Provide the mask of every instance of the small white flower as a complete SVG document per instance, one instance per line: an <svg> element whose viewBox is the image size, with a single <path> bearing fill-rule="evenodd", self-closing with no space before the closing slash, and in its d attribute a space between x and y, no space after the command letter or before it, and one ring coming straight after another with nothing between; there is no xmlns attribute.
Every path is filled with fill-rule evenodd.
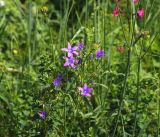
<svg viewBox="0 0 160 137"><path fill-rule="evenodd" d="M5 2L2 0L0 0L0 7L4 7L5 6Z"/></svg>

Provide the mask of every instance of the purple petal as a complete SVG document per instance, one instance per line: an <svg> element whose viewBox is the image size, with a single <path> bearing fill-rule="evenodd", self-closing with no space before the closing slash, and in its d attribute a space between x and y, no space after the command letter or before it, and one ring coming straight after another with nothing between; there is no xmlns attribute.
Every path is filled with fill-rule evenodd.
<svg viewBox="0 0 160 137"><path fill-rule="evenodd" d="M84 84L84 89L87 89L88 87L87 83Z"/></svg>
<svg viewBox="0 0 160 137"><path fill-rule="evenodd" d="M74 51L73 53L78 56L80 54L78 52Z"/></svg>
<svg viewBox="0 0 160 137"><path fill-rule="evenodd" d="M87 96L89 97L92 96L88 93L83 93L82 91L81 95L83 96Z"/></svg>
<svg viewBox="0 0 160 137"><path fill-rule="evenodd" d="M69 64L70 63L66 62L64 64L65 68L67 66L69 66Z"/></svg>
<svg viewBox="0 0 160 137"><path fill-rule="evenodd" d="M72 48L71 47L71 45L69 41L68 43L68 49Z"/></svg>
<svg viewBox="0 0 160 137"><path fill-rule="evenodd" d="M69 52L68 53L68 57L73 57L73 54Z"/></svg>
<svg viewBox="0 0 160 137"><path fill-rule="evenodd" d="M91 97L89 96L91 96L88 92L85 96Z"/></svg>
<svg viewBox="0 0 160 137"><path fill-rule="evenodd" d="M83 88L79 87L77 88L82 92L83 92Z"/></svg>
<svg viewBox="0 0 160 137"><path fill-rule="evenodd" d="M55 79L53 83L54 85L54 86L58 87L59 86L61 81L59 79Z"/></svg>
<svg viewBox="0 0 160 137"><path fill-rule="evenodd" d="M76 50L79 48L76 46L75 46L71 49Z"/></svg>
<svg viewBox="0 0 160 137"><path fill-rule="evenodd" d="M85 47L84 46L82 43L78 42L78 50L80 50Z"/></svg>
<svg viewBox="0 0 160 137"><path fill-rule="evenodd" d="M92 88L88 88L88 93L90 93L93 89Z"/></svg>
<svg viewBox="0 0 160 137"><path fill-rule="evenodd" d="M67 63L69 60L70 59L66 57L65 59Z"/></svg>
<svg viewBox="0 0 160 137"><path fill-rule="evenodd" d="M57 78L58 80L62 80L63 79L63 75L62 74L58 74Z"/></svg>
<svg viewBox="0 0 160 137"><path fill-rule="evenodd" d="M70 64L72 68L74 68L75 70L76 66L74 64Z"/></svg>
<svg viewBox="0 0 160 137"><path fill-rule="evenodd" d="M39 113L38 111L38 116L39 114L40 118L45 119L46 115L46 112L44 111L40 111Z"/></svg>
<svg viewBox="0 0 160 137"><path fill-rule="evenodd" d="M76 60L77 65L78 64L81 64L82 63L82 59L78 59L80 60Z"/></svg>
<svg viewBox="0 0 160 137"><path fill-rule="evenodd" d="M96 57L97 59L105 55L104 52L104 50L98 50L96 53Z"/></svg>
<svg viewBox="0 0 160 137"><path fill-rule="evenodd" d="M68 49L67 48L63 48L60 50L68 52Z"/></svg>

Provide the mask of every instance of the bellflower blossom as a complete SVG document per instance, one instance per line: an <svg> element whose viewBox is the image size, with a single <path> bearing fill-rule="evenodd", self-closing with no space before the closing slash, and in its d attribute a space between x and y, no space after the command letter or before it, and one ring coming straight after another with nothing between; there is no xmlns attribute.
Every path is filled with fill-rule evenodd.
<svg viewBox="0 0 160 137"><path fill-rule="evenodd" d="M72 57L68 58L68 57L65 58L66 62L64 63L64 67L70 66L75 69L76 68L75 63L77 63L77 60Z"/></svg>
<svg viewBox="0 0 160 137"><path fill-rule="evenodd" d="M78 87L78 88L81 92L82 97L83 96L87 96L88 97L92 95L89 93L91 93L93 89L92 88L88 88L87 82L86 84L85 82L84 87Z"/></svg>
<svg viewBox="0 0 160 137"><path fill-rule="evenodd" d="M82 64L82 60L81 57L78 61L77 59L77 64Z"/></svg>
<svg viewBox="0 0 160 137"><path fill-rule="evenodd" d="M80 42L78 42L78 50L82 50L80 49L84 48L84 44L83 44Z"/></svg>
<svg viewBox="0 0 160 137"><path fill-rule="evenodd" d="M104 50L98 50L96 53L96 57L97 59L105 55L104 52Z"/></svg>
<svg viewBox="0 0 160 137"><path fill-rule="evenodd" d="M45 119L46 115L46 112L44 111L40 111L39 113L38 111L38 116L39 114L40 118Z"/></svg>
<svg viewBox="0 0 160 137"><path fill-rule="evenodd" d="M59 86L63 77L61 74L58 74L57 78L55 79L54 80L53 85L57 87Z"/></svg>
<svg viewBox="0 0 160 137"><path fill-rule="evenodd" d="M78 48L77 46L72 47L70 43L68 41L68 48L63 48L60 50L67 52L68 53L68 57L73 57L73 54L78 55L80 54L76 51Z"/></svg>

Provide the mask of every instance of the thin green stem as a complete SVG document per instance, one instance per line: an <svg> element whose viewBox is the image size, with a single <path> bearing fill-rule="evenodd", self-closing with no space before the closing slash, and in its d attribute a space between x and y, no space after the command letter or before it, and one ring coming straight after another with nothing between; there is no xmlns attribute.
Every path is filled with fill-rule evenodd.
<svg viewBox="0 0 160 137"><path fill-rule="evenodd" d="M151 47L153 43L159 34L159 33L158 31L150 43L146 51L141 57L142 60L144 57L148 52L148 51Z"/></svg>
<svg viewBox="0 0 160 137"><path fill-rule="evenodd" d="M137 78L137 85L136 98L136 107L134 119L134 126L132 136L133 137L135 136L135 134L137 123L137 115L138 111L139 99L140 85L140 66L141 60L138 56L138 62L137 60L138 64Z"/></svg>
<svg viewBox="0 0 160 137"><path fill-rule="evenodd" d="M157 137L159 137L160 123L160 89L158 89L158 95L157 99L158 109L158 118L157 131ZM158 82L158 88L160 88L160 84ZM159 82L159 79L158 80Z"/></svg>
<svg viewBox="0 0 160 137"><path fill-rule="evenodd" d="M128 52L128 57L126 69L124 83L122 94L120 102L120 105L118 111L116 122L113 133L112 137L115 137L116 132L118 124L119 119L123 104L123 101L125 96L127 84L127 81L130 68L131 56L131 49L129 49Z"/></svg>
<svg viewBox="0 0 160 137"><path fill-rule="evenodd" d="M66 137L66 104L65 93L64 96L64 137Z"/></svg>

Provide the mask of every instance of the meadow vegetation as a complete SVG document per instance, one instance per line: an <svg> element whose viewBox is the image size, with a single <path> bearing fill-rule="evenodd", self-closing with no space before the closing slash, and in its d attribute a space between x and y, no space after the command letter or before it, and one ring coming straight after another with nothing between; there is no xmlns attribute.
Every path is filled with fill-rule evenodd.
<svg viewBox="0 0 160 137"><path fill-rule="evenodd" d="M160 39L159 35L160 31L160 0L52 0L0 0L0 102L0 137L160 137Z"/></svg>

